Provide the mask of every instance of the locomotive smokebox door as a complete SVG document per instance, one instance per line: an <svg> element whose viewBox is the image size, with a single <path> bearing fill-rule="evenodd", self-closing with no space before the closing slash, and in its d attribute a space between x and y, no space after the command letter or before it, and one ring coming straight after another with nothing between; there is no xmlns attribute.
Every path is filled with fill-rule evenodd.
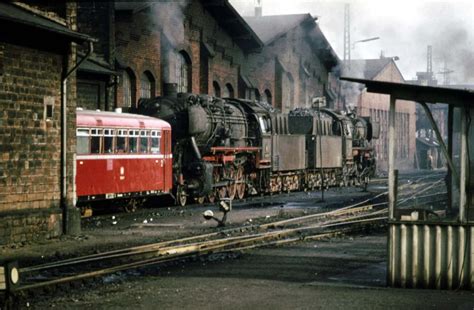
<svg viewBox="0 0 474 310"><path fill-rule="evenodd" d="M207 132L209 128L209 125L206 111L200 106L197 105L189 107L188 116L189 121L188 128L189 133L191 136L200 135Z"/></svg>

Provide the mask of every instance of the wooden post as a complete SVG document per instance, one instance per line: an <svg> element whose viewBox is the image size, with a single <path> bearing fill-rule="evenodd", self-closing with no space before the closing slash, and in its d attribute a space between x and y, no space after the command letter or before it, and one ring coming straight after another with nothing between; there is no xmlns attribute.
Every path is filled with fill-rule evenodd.
<svg viewBox="0 0 474 310"><path fill-rule="evenodd" d="M389 124L389 138L388 157L389 179L389 221L394 219L394 211L396 206L395 179L395 118L395 107L396 99L392 94L390 97Z"/></svg>
<svg viewBox="0 0 474 310"><path fill-rule="evenodd" d="M445 144L443 139L440 133L437 125L435 121L431 112L425 102L420 102L420 103L424 110L436 135L438 142L443 153L446 159L451 172L458 181L458 175L454 167L454 165Z"/></svg>
<svg viewBox="0 0 474 310"><path fill-rule="evenodd" d="M467 198L467 194L466 190L468 181L468 169L470 169L468 165L468 161L467 154L468 150L467 125L467 115L465 114L469 112L469 110L462 106L460 115L461 119L461 151L460 174L460 198L459 215L459 219L461 223L466 223L466 214L468 202Z"/></svg>
<svg viewBox="0 0 474 310"><path fill-rule="evenodd" d="M448 105L448 142L447 140L448 156L453 159L453 136L454 138L453 129L454 107L453 105ZM448 192L447 190L448 196L448 212L451 213L453 208L453 196L452 192L453 188L453 175L450 167L448 164L447 186Z"/></svg>

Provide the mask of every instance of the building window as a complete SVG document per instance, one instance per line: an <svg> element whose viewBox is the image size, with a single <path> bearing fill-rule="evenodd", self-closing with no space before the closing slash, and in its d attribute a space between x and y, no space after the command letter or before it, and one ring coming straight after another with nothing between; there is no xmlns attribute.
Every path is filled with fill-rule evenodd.
<svg viewBox="0 0 474 310"><path fill-rule="evenodd" d="M123 106L126 107L131 107L133 103L134 105L135 103L135 91L136 87L135 84L136 80L132 70L128 69L123 73Z"/></svg>
<svg viewBox="0 0 474 310"><path fill-rule="evenodd" d="M184 51L180 51L177 56L176 68L177 86L177 91L183 93L192 91L191 85L191 81L192 71L191 72L192 65L191 60L188 54Z"/></svg>
<svg viewBox="0 0 474 310"><path fill-rule="evenodd" d="M150 71L145 71L141 76L140 84L141 88L140 91L140 98L150 98L154 97L155 93L155 80L153 76Z"/></svg>
<svg viewBox="0 0 474 310"><path fill-rule="evenodd" d="M221 89L219 83L217 81L213 81L213 94L215 97L219 97L220 99L221 95Z"/></svg>
<svg viewBox="0 0 474 310"><path fill-rule="evenodd" d="M282 97L283 109L290 109L294 108L293 103L294 105L294 80L291 74L287 73L282 75Z"/></svg>
<svg viewBox="0 0 474 310"><path fill-rule="evenodd" d="M226 98L234 98L234 90L231 84L229 83L228 83L225 85L223 97Z"/></svg>
<svg viewBox="0 0 474 310"><path fill-rule="evenodd" d="M260 93L258 89L256 89L254 90L255 100L257 101L261 101L261 97Z"/></svg>
<svg viewBox="0 0 474 310"><path fill-rule="evenodd" d="M270 91L271 90L265 89L264 94L264 101L270 104L271 106L272 104L272 95Z"/></svg>

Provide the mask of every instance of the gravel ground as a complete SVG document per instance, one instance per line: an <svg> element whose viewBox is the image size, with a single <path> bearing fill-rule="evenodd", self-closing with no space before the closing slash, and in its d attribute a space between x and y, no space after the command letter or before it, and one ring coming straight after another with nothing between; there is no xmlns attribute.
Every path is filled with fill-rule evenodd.
<svg viewBox="0 0 474 310"><path fill-rule="evenodd" d="M474 294L470 292L389 289L385 287L385 256L386 238L383 234L373 236L355 236L339 238L326 241L308 242L283 247L254 250L240 255L232 259L222 260L220 256L213 261L203 260L161 269L156 267L110 276L103 279L101 285L96 285L93 290L88 287L80 288L76 292L61 293L56 296L36 302L25 300L22 304L23 308L28 301L30 307L36 309L54 308L69 309L280 309L474 309Z"/></svg>
<svg viewBox="0 0 474 310"><path fill-rule="evenodd" d="M401 309L474 309L474 297L473 292L389 289L385 287L386 238L383 231L371 236L349 236L323 241L301 243L288 246L254 250L230 257L221 255L170 266L157 266L115 274L79 285L72 289L45 292L44 296L26 296L17 307L40 309L50 308L71 309L85 308L102 309L309 309ZM24 244L0 249L0 256L6 258L16 258L24 265L84 254L101 252L112 249L176 238L189 235L216 231L215 222L203 220L201 213L207 209L218 210L215 206L193 206L183 209L175 207L159 207L159 201L133 214L115 213L108 212L82 221L83 234L75 237L67 237L38 244ZM375 184L365 193L357 189L332 189L325 194L326 201L322 204L320 193L300 193L253 199L242 203L236 203L229 217L229 226L274 221L278 219L325 210L330 206L354 203L385 190L384 184Z"/></svg>

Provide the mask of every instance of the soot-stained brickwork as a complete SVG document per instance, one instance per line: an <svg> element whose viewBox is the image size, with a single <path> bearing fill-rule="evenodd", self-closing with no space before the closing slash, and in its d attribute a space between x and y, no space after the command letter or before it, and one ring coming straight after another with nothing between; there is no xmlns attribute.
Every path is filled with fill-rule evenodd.
<svg viewBox="0 0 474 310"><path fill-rule="evenodd" d="M40 16L34 20L43 27L30 24L26 28L18 27L16 36L5 36L0 41L0 104L2 108L0 116L0 244L35 241L59 236L62 232L61 187L61 81L65 72L76 60L70 44L70 35L59 34L50 28L51 22L65 29L74 29L75 17L75 3L66 3L63 9L58 8L51 14L55 17L51 20ZM65 204L73 208L74 186L75 120L76 94L75 77L71 74L67 90L67 170L66 181L67 187ZM42 7L37 5L30 11L27 7L9 4L8 9L14 11L19 9L28 14L37 14ZM12 26L12 21L0 20L1 27ZM56 22L63 11L66 17L61 24ZM35 32L35 37L28 40L22 40L31 32ZM43 16L50 16L46 9Z"/></svg>

